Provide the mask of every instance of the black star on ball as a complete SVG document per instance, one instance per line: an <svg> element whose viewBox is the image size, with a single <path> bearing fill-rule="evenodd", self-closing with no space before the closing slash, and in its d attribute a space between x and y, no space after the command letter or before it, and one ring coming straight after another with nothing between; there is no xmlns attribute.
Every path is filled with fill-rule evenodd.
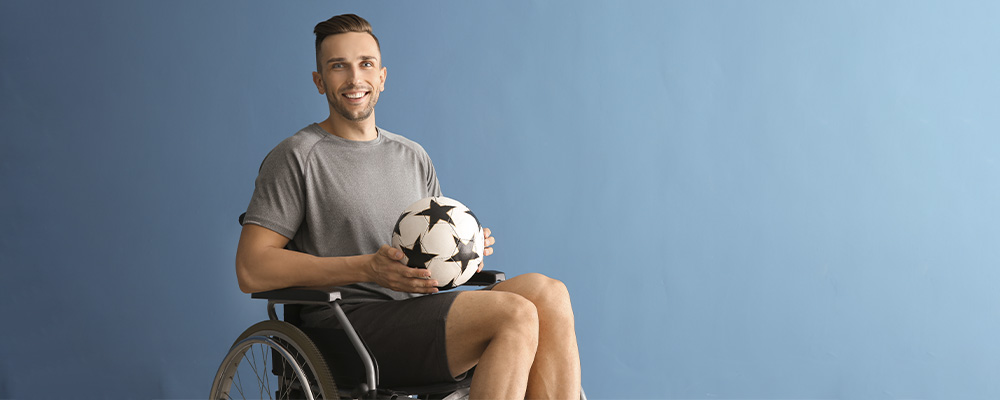
<svg viewBox="0 0 1000 400"><path fill-rule="evenodd" d="M452 225L455 224L448 212L456 206L442 206L432 199L429 208L416 214L416 215L429 216L429 224L428 229L440 221L443 220Z"/></svg>
<svg viewBox="0 0 1000 400"><path fill-rule="evenodd" d="M437 256L437 254L425 253L423 251L420 238L417 239L412 247L408 248L401 245L401 249L407 258L407 266L414 268L427 269L427 263L432 259Z"/></svg>
<svg viewBox="0 0 1000 400"><path fill-rule="evenodd" d="M464 242L458 237L454 237L457 248L456 254L446 261L460 262L463 270L468 266L469 262L480 257L478 253L475 250L474 239Z"/></svg>

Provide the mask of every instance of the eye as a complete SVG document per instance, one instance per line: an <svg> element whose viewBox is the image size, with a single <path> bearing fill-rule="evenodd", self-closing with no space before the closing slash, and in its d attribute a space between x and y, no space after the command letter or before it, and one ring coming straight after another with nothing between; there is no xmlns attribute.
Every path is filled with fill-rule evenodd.
<svg viewBox="0 0 1000 400"><path fill-rule="evenodd" d="M334 69L338 69L343 68L344 64L342 63L333 63L332 65L331 63L331 68Z"/></svg>
<svg viewBox="0 0 1000 400"><path fill-rule="evenodd" d="M372 67L374 66L373 62L367 61L366 61L362 63L362 66L367 67Z"/></svg>

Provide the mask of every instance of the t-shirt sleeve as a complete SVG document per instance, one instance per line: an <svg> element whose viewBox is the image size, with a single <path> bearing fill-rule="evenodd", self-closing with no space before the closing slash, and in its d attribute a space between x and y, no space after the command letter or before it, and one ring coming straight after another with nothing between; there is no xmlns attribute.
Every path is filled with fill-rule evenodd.
<svg viewBox="0 0 1000 400"><path fill-rule="evenodd" d="M272 230L292 240L302 222L305 214L304 205L305 194L303 165L298 154L283 143L270 152L263 162L255 182L255 188L243 223L255 224Z"/></svg>
<svg viewBox="0 0 1000 400"><path fill-rule="evenodd" d="M426 175L427 193L431 196L442 196L442 193L435 169L431 160L428 154L425 152L423 153L425 160L425 167Z"/></svg>

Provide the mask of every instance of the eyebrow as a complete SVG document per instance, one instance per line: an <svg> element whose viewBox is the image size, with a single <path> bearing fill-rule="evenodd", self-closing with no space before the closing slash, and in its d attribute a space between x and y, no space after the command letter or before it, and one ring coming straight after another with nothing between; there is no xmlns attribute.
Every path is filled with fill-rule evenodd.
<svg viewBox="0 0 1000 400"><path fill-rule="evenodd" d="M327 64L334 62L344 62L348 61L348 59L343 57L334 57L336 58L331 58L327 60ZM361 55L360 60L365 61L377 61L377 57L373 56L362 56Z"/></svg>

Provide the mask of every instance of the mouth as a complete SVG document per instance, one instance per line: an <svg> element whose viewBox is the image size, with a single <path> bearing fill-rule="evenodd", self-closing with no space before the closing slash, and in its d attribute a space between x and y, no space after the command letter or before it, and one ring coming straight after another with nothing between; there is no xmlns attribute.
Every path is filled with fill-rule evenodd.
<svg viewBox="0 0 1000 400"><path fill-rule="evenodd" d="M351 91L349 92L345 92L340 95L345 98L350 102L354 103L355 102L360 102L371 93L368 91Z"/></svg>

